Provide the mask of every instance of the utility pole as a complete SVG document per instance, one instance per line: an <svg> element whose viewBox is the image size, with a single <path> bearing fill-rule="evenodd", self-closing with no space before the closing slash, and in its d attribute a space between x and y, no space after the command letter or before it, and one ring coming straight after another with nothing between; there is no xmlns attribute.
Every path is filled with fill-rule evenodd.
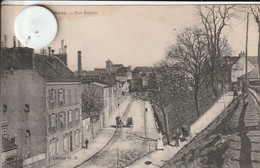
<svg viewBox="0 0 260 168"><path fill-rule="evenodd" d="M145 143L147 138L146 127L146 114L148 109L146 108L145 107L144 114L144 127L145 139Z"/></svg>
<svg viewBox="0 0 260 168"><path fill-rule="evenodd" d="M116 151L117 149L117 168L119 168L119 156L120 158L119 154L119 150L118 145Z"/></svg>
<svg viewBox="0 0 260 168"><path fill-rule="evenodd" d="M247 59L248 61L248 35L249 21L249 12L247 12L247 20L246 35L246 41L245 56L245 72L246 70L245 75L246 82L248 85L248 66L247 61L248 63Z"/></svg>

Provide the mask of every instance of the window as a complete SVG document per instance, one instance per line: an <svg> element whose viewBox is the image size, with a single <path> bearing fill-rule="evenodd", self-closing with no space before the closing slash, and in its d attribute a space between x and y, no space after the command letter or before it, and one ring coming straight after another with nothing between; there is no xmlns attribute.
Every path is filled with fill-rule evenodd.
<svg viewBox="0 0 260 168"><path fill-rule="evenodd" d="M79 110L80 109L76 108L75 113L75 118L76 124L79 120Z"/></svg>
<svg viewBox="0 0 260 168"><path fill-rule="evenodd" d="M3 105L3 112L7 112L7 105Z"/></svg>
<svg viewBox="0 0 260 168"><path fill-rule="evenodd" d="M24 111L25 112L29 112L30 108L29 110L29 104L25 104Z"/></svg>
<svg viewBox="0 0 260 168"><path fill-rule="evenodd" d="M59 149L58 145L59 143L58 142L58 138L52 138L54 139L50 140L50 147L49 145L50 149L49 152L50 150L50 155L51 157L57 155L59 153Z"/></svg>
<svg viewBox="0 0 260 168"><path fill-rule="evenodd" d="M60 87L58 94L58 104L60 108L61 106L65 105L65 89L61 88Z"/></svg>
<svg viewBox="0 0 260 168"><path fill-rule="evenodd" d="M68 125L71 126L72 122L72 110L69 110L68 113Z"/></svg>
<svg viewBox="0 0 260 168"><path fill-rule="evenodd" d="M71 97L71 89L68 89L68 104L71 105L72 104L71 99L72 95Z"/></svg>
<svg viewBox="0 0 260 168"><path fill-rule="evenodd" d="M26 130L25 133L25 137L27 138L31 136L30 130Z"/></svg>
<svg viewBox="0 0 260 168"><path fill-rule="evenodd" d="M30 130L25 130L24 134L25 138L25 143L26 145L30 145L31 141L31 134Z"/></svg>
<svg viewBox="0 0 260 168"><path fill-rule="evenodd" d="M56 114L53 114L49 115L49 131L51 132L56 130Z"/></svg>
<svg viewBox="0 0 260 168"><path fill-rule="evenodd" d="M69 139L68 141L69 137L69 134L68 133L64 135L63 136L64 140L63 138L63 150L65 151L69 149Z"/></svg>
<svg viewBox="0 0 260 168"><path fill-rule="evenodd" d="M55 89L50 89L49 92L49 97L48 95L49 99L49 108L51 108L51 109L56 107L57 97L57 93Z"/></svg>
<svg viewBox="0 0 260 168"><path fill-rule="evenodd" d="M81 133L80 135L80 130L76 130L75 133L75 138L74 136L75 140L75 146L79 145L80 143L80 137Z"/></svg>
<svg viewBox="0 0 260 168"><path fill-rule="evenodd" d="M60 124L60 128L63 129L66 127L66 113L64 112L60 112L59 117Z"/></svg>

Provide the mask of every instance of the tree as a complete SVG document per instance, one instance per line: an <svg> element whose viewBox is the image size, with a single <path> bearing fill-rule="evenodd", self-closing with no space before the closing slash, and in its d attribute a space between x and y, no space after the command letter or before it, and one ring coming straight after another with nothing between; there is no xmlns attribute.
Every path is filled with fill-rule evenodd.
<svg viewBox="0 0 260 168"><path fill-rule="evenodd" d="M103 102L102 97L98 89L90 88L85 88L81 96L82 100L82 113L86 113L88 115L92 117L96 115L100 115L101 110L102 112L103 106Z"/></svg>
<svg viewBox="0 0 260 168"><path fill-rule="evenodd" d="M198 98L200 90L207 78L207 71L205 66L205 62L208 54L207 45L207 39L203 34L203 30L196 27L191 27L193 28L188 28L184 30L181 34L177 35L177 42L175 45L171 46L168 52L166 65L167 65L166 71L169 76L169 79L173 80L172 84L173 83L186 90L193 94L198 119L201 115L199 108L199 100Z"/></svg>
<svg viewBox="0 0 260 168"><path fill-rule="evenodd" d="M163 115L164 121L165 131L167 142L169 145L170 143L170 136L168 118L168 112L164 110L169 104L173 102L172 98L171 89L171 85L169 80L163 77L165 76L161 75L164 74L163 69L159 67L156 67L150 75L149 78L148 84L147 91L143 98L150 101L150 103L159 107Z"/></svg>
<svg viewBox="0 0 260 168"><path fill-rule="evenodd" d="M258 26L258 65L259 75L260 73L260 7L257 5L250 5L249 4L250 10L252 13Z"/></svg>
<svg viewBox="0 0 260 168"><path fill-rule="evenodd" d="M207 66L209 74L211 81L211 83L215 97L217 98L219 93L218 88L220 73L222 71L221 66L221 58L222 56L230 54L230 47L228 46L226 38L224 37L222 33L224 28L228 25L229 22L235 15L234 5L205 5L201 6L202 5L198 6L198 13L201 19L201 21L204 31L205 36L207 40L207 44L208 52L209 55L207 59Z"/></svg>

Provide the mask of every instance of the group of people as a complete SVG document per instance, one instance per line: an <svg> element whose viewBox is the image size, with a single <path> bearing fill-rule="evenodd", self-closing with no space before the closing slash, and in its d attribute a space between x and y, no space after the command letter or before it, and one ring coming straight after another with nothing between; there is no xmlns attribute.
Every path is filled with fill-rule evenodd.
<svg viewBox="0 0 260 168"><path fill-rule="evenodd" d="M178 127L176 130L175 143L174 145L175 147L179 147L180 143L180 140L186 137L183 136L185 136L183 132L185 131L179 129ZM163 136L162 132L159 132L157 136L157 148L155 149L160 150L164 150L163 141ZM191 136L190 134L190 130L186 130L188 131L187 135L188 134L187 136Z"/></svg>

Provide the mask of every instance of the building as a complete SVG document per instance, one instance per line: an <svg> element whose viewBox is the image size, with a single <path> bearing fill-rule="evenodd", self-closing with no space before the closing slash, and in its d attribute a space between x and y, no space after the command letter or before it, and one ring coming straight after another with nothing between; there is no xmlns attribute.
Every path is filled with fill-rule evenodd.
<svg viewBox="0 0 260 168"><path fill-rule="evenodd" d="M132 80L132 75L131 66L127 66L129 67L123 67L119 68L116 72L116 79L121 82L126 82L130 80Z"/></svg>
<svg viewBox="0 0 260 168"><path fill-rule="evenodd" d="M122 85L122 92L127 93L130 91L130 83L126 81L127 82L123 82Z"/></svg>
<svg viewBox="0 0 260 168"><path fill-rule="evenodd" d="M85 103L85 107L81 109L83 109L83 113L87 113L90 117L94 115L95 117L98 113L98 119L100 123L100 128L106 127L111 125L108 125L108 120L112 114L112 113L117 111L117 107L120 102L120 96L122 95L117 94L118 86L114 86L107 84L109 83L101 82L83 82L81 86L82 98L87 97L82 102L83 106ZM97 122L92 120L94 119L91 119L92 122Z"/></svg>
<svg viewBox="0 0 260 168"><path fill-rule="evenodd" d="M143 89L148 86L149 76L152 73L153 69L152 67L136 67L132 72L132 77L133 79L131 85L131 91L139 91Z"/></svg>
<svg viewBox="0 0 260 168"><path fill-rule="evenodd" d="M119 68L120 68L124 66L121 64L113 64L111 60L108 59L106 62L106 70L105 68L106 72L111 73L116 73Z"/></svg>
<svg viewBox="0 0 260 168"><path fill-rule="evenodd" d="M237 78L245 74L245 54L246 53L242 52L239 54L239 58L232 64L231 71L231 81L232 83L237 81ZM250 72L254 70L256 68L249 60L254 61L253 57L247 57L250 59L248 59L247 63L248 67L248 72Z"/></svg>
<svg viewBox="0 0 260 168"><path fill-rule="evenodd" d="M2 145L1 162L2 166L0 167L5 168L14 168L18 167L17 158L17 146L14 142L9 140L5 137L2 137Z"/></svg>
<svg viewBox="0 0 260 168"><path fill-rule="evenodd" d="M2 109L2 122L7 126L1 127L6 129L6 134L11 137L15 137L15 144L18 145L18 156L23 159L23 166L38 167L55 162L55 157L60 156L81 147L82 137L82 116L81 112L80 81L76 75L66 66L65 62L66 58L62 61L49 47L49 53L35 54L33 49L13 46L13 48L2 48L1 59L1 75Z"/></svg>
<svg viewBox="0 0 260 168"><path fill-rule="evenodd" d="M259 86L260 84L260 79L259 72L258 68L257 68L253 70L248 73L248 80L250 85L253 86ZM242 88L243 80L245 80L246 76L245 74L237 78L237 83L239 91Z"/></svg>

